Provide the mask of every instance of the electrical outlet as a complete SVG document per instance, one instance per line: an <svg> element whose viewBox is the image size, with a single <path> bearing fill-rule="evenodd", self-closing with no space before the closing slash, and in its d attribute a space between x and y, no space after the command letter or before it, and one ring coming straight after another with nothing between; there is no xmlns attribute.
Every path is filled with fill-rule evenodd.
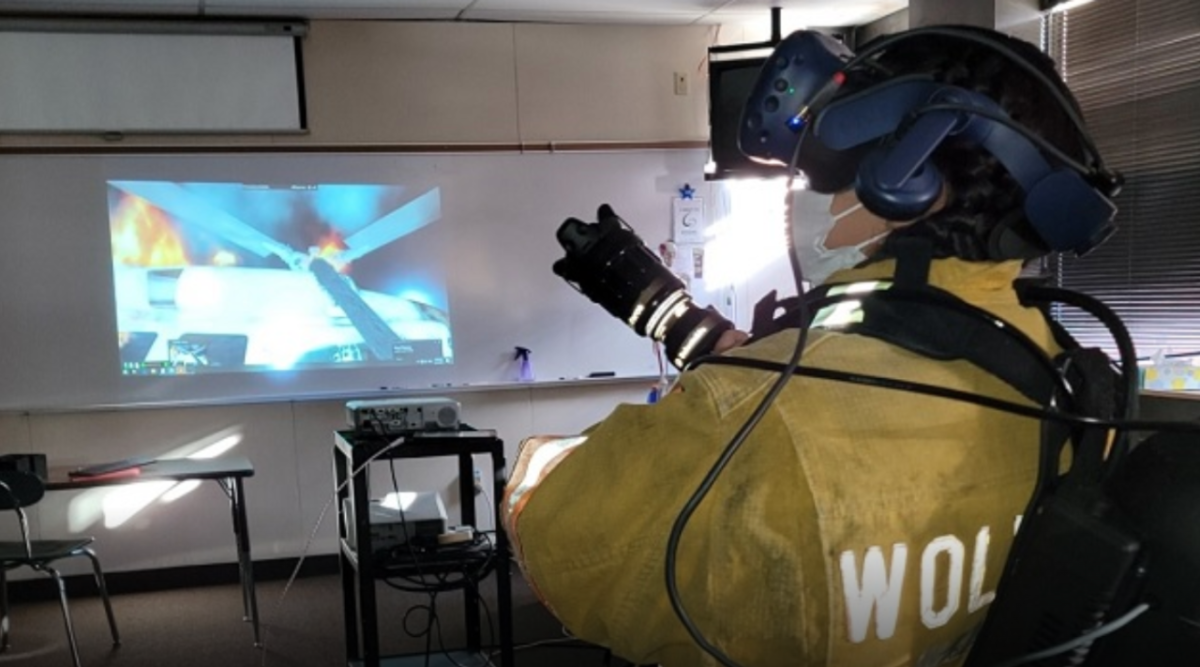
<svg viewBox="0 0 1200 667"><path fill-rule="evenodd" d="M476 496L482 494L484 489L483 484L483 476L482 471L478 468L474 468L474 491Z"/></svg>
<svg viewBox="0 0 1200 667"><path fill-rule="evenodd" d="M687 74L684 72L674 72L674 93L678 96L686 96L688 93L689 83Z"/></svg>
<svg viewBox="0 0 1200 667"><path fill-rule="evenodd" d="M731 321L736 322L737 291L735 286L730 285L725 288L723 295L722 314Z"/></svg>

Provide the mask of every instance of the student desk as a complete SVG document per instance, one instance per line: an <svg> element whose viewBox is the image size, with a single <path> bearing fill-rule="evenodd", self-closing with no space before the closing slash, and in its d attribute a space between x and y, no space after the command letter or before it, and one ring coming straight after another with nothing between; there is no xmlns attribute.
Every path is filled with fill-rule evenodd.
<svg viewBox="0 0 1200 667"><path fill-rule="evenodd" d="M252 623L255 646L261 646L260 632L243 485L243 479L254 475L254 467L247 458L234 456L208 459L160 459L140 467L140 473L136 475L69 478L67 469L51 468L45 488L49 490L72 490L155 481L215 480L230 499L233 527L236 539L240 583L242 588L245 619Z"/></svg>

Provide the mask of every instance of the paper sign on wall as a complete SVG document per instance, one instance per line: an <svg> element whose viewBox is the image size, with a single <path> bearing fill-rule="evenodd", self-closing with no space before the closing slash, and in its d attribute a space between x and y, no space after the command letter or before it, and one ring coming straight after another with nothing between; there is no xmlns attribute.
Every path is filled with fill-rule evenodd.
<svg viewBox="0 0 1200 667"><path fill-rule="evenodd" d="M704 246L698 245L691 248L692 260L692 268L691 273L696 279L704 279Z"/></svg>
<svg viewBox="0 0 1200 667"><path fill-rule="evenodd" d="M689 198L678 197L673 200L673 239L677 244L694 243L703 243L706 224L702 199L693 197Z"/></svg>

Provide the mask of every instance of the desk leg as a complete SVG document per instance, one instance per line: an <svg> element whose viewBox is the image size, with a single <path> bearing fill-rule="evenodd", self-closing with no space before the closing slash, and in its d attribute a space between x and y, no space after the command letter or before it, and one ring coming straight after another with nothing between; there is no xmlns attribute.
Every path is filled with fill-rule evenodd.
<svg viewBox="0 0 1200 667"><path fill-rule="evenodd" d="M354 572L354 587L358 611L358 627L354 635L360 648L363 667L381 667L381 658L379 644L380 638L376 594L376 567L369 520L370 496L370 481L367 463L356 455L350 459L350 496L355 509L364 507L365 511L355 511L356 551L357 566ZM367 452L362 452L364 459Z"/></svg>
<svg viewBox="0 0 1200 667"><path fill-rule="evenodd" d="M471 454L465 453L458 455L459 471L460 508L462 524L472 526L475 530L479 529L475 509L476 501L474 485L474 461ZM479 590L477 586L464 586L463 597L465 617L465 625L468 646L473 650L481 650L482 639Z"/></svg>
<svg viewBox="0 0 1200 667"><path fill-rule="evenodd" d="M359 568L356 575L356 583L359 605L361 610L360 623L363 667L381 667L381 656L379 646L380 637L377 610L377 603L375 585L375 576L372 556L368 556L359 560Z"/></svg>
<svg viewBox="0 0 1200 667"><path fill-rule="evenodd" d="M241 585L243 594L244 618L252 623L255 647L262 647L256 596L250 542L244 497L244 490L242 478L238 477L231 480L231 504L236 541Z"/></svg>
<svg viewBox="0 0 1200 667"><path fill-rule="evenodd" d="M358 610L357 577L354 564L343 550L339 555L340 572L343 595L343 608L346 651L348 663L358 660L362 657L361 644L358 632Z"/></svg>
<svg viewBox="0 0 1200 667"><path fill-rule="evenodd" d="M497 528L497 549L499 553L496 572L497 578L499 617L501 644L500 651L502 667L513 667L515 663L514 654L511 579L511 563L507 541L504 536L504 531L502 527Z"/></svg>
<svg viewBox="0 0 1200 667"><path fill-rule="evenodd" d="M339 544L339 566L343 599L343 614L347 664L360 659L362 655L358 627L359 617L358 608L357 563L349 556L347 542L349 531L358 528L349 526L346 521L346 514L342 509L346 500L353 497L353 484L350 480L350 472L351 462L334 446L333 469Z"/></svg>
<svg viewBox="0 0 1200 667"><path fill-rule="evenodd" d="M9 631L10 627L9 606L7 591L7 572L4 568L0 568L0 613L2 613L2 617L0 617L0 651L6 651L9 647Z"/></svg>
<svg viewBox="0 0 1200 667"><path fill-rule="evenodd" d="M502 448L493 452L493 486L494 498L493 517L497 540L495 547L498 559L496 567L500 645L501 667L514 667L515 663L514 653L511 566L511 550L502 520L503 506L503 497L507 475L506 460Z"/></svg>

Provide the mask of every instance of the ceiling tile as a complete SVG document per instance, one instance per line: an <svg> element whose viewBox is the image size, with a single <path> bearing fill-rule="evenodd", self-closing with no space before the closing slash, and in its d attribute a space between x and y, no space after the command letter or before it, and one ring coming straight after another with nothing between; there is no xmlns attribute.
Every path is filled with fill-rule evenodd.
<svg viewBox="0 0 1200 667"><path fill-rule="evenodd" d="M522 21L630 23L683 25L695 23L769 23L770 7L782 6L783 26L789 30L805 26L858 25L881 17L908 6L906 0L510 0L0 0L0 12L82 13L89 14L190 14L252 16L283 16L320 19L394 19Z"/></svg>
<svg viewBox="0 0 1200 667"><path fill-rule="evenodd" d="M471 0L204 0L206 6L222 5L245 6L253 6L265 8L281 7L296 8L304 8L316 10L341 10L350 11L402 9L407 10L440 10L452 12L460 11L471 4Z"/></svg>
<svg viewBox="0 0 1200 667"><path fill-rule="evenodd" d="M462 18L467 20L490 21L518 21L560 23L599 23L653 25L688 25L700 22L703 16L687 13L655 13L651 11L633 12L585 12L554 10L541 11L527 10L516 12L509 10L471 10L464 13Z"/></svg>
<svg viewBox="0 0 1200 667"><path fill-rule="evenodd" d="M297 16L311 18L378 19L451 20L457 18L460 12L470 5L470 0L205 0L206 11L213 14L248 14Z"/></svg>
<svg viewBox="0 0 1200 667"><path fill-rule="evenodd" d="M53 14L66 13L103 15L104 14L174 14L181 13L196 14L198 9L198 0L79 0L57 1L33 0L0 0L0 12L24 13L31 12Z"/></svg>
<svg viewBox="0 0 1200 667"><path fill-rule="evenodd" d="M506 11L519 13L532 12L549 12L569 14L636 14L645 13L665 15L674 14L698 15L708 13L721 6L728 3L728 0L572 0L568 2L561 0L477 0L471 4L471 11Z"/></svg>
<svg viewBox="0 0 1200 667"><path fill-rule="evenodd" d="M560 0L476 0L468 11L464 13L463 18L478 20L564 22L573 23L618 23L684 25L696 23L722 5L727 4L729 0L573 0L567 3Z"/></svg>
<svg viewBox="0 0 1200 667"><path fill-rule="evenodd" d="M805 27L824 27L862 25L908 7L908 0L819 0L815 1L793 0L735 0L706 17L705 22L722 23L738 23L750 21L770 20L770 7L781 6L781 22L785 33Z"/></svg>

